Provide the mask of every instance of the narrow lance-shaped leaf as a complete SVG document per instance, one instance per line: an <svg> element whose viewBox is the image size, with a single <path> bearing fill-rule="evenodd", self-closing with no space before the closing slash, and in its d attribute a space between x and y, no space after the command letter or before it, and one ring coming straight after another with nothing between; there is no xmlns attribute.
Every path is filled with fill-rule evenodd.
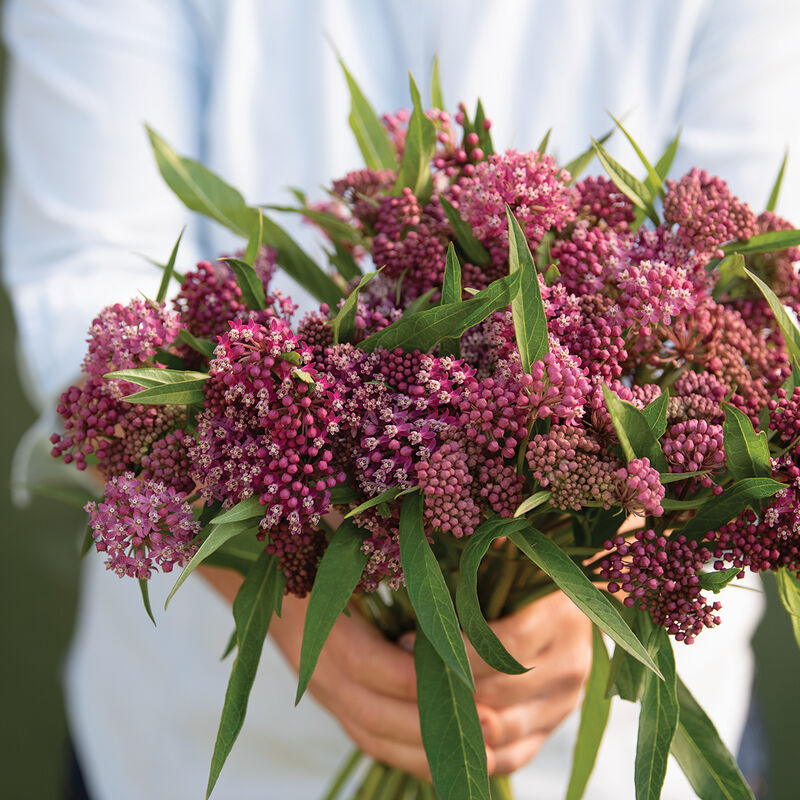
<svg viewBox="0 0 800 800"><path fill-rule="evenodd" d="M724 245L721 250L725 253L755 254L783 250L800 245L800 230L794 230L775 231L756 235L744 242L734 242Z"/></svg>
<svg viewBox="0 0 800 800"><path fill-rule="evenodd" d="M490 254L482 244L475 238L471 228L463 219L457 210L444 195L439 195L440 203L451 227L456 241L464 255L469 262L479 266L487 266L490 261Z"/></svg>
<svg viewBox="0 0 800 800"><path fill-rule="evenodd" d="M727 488L722 493L707 500L691 520L681 529L672 534L672 538L683 535L690 540L702 540L709 531L715 531L735 517L748 506L773 495L785 488L784 484L768 478L746 478L736 482Z"/></svg>
<svg viewBox="0 0 800 800"><path fill-rule="evenodd" d="M350 93L351 107L349 122L367 167L374 170L386 169L397 170L397 159L394 147L385 128L340 56L338 59L345 76Z"/></svg>
<svg viewBox="0 0 800 800"><path fill-rule="evenodd" d="M752 477L771 477L771 472L769 447L766 432L762 431L756 434L749 417L729 403L722 403L725 415L723 426L725 459L725 465L736 480Z"/></svg>
<svg viewBox="0 0 800 800"><path fill-rule="evenodd" d="M603 384L603 392L607 408L621 445L625 457L628 462L636 458L648 458L651 465L660 472L668 472L669 468L661 447L644 413L631 404L620 399L607 385Z"/></svg>
<svg viewBox="0 0 800 800"><path fill-rule="evenodd" d="M299 702L309 683L322 648L335 622L346 606L362 575L368 556L361 548L364 537L363 532L350 521L343 521L335 532L322 557L313 586L306 613L298 677L298 686L295 703Z"/></svg>
<svg viewBox="0 0 800 800"><path fill-rule="evenodd" d="M652 203L653 196L651 191L610 156L600 143L593 139L593 145L598 158L611 179L618 189L630 199L634 205L640 208L657 226L660 221Z"/></svg>
<svg viewBox="0 0 800 800"><path fill-rule="evenodd" d="M473 129L479 138L478 146L483 150L484 156L488 156L494 154L494 148L489 127L487 127L487 122L482 102L479 98L477 103Z"/></svg>
<svg viewBox="0 0 800 800"><path fill-rule="evenodd" d="M211 523L218 525L246 520L264 516L266 512L266 508L260 502L259 497L251 497L243 500L238 503L231 508L219 514L212 519Z"/></svg>
<svg viewBox="0 0 800 800"><path fill-rule="evenodd" d="M670 748L677 727L679 710L676 692L676 677L674 657L671 642L664 628L658 626L654 630L647 648L655 653L655 659L664 677L661 681L649 672L645 677L645 686L641 701L634 777L636 800L659 800L666 772Z"/></svg>
<svg viewBox="0 0 800 800"><path fill-rule="evenodd" d="M677 152L682 130L680 127L676 136L672 139L664 152L655 165L655 170L662 182L668 175Z"/></svg>
<svg viewBox="0 0 800 800"><path fill-rule="evenodd" d="M443 278L441 304L460 303L462 299L461 274L461 267L454 247L451 242L447 251L445 269ZM460 358L460 338L444 339L440 346L440 356L450 356Z"/></svg>
<svg viewBox="0 0 800 800"><path fill-rule="evenodd" d="M555 544L540 532L530 527L525 530L511 534L510 538L519 549L550 576L558 586L599 628L639 661L660 676L658 668L647 651L609 600L586 576L581 569Z"/></svg>
<svg viewBox="0 0 800 800"><path fill-rule="evenodd" d="M522 502L515 511L514 517L520 517L549 501L552 494L551 490L540 490L522 501Z"/></svg>
<svg viewBox="0 0 800 800"><path fill-rule="evenodd" d="M539 154L540 158L545 154L548 146L550 137L552 132L552 128L549 128L546 132L538 146L537 145L536 152Z"/></svg>
<svg viewBox="0 0 800 800"><path fill-rule="evenodd" d="M565 800L580 800L583 796L585 789L594 766L597 754L606 726L610 710L611 702L605 695L605 689L608 679L610 664L608 654L601 633L597 627L593 625L593 654L592 665L585 689L578 732L574 748L572 770Z"/></svg>
<svg viewBox="0 0 800 800"><path fill-rule="evenodd" d="M485 747L473 693L442 658L422 629L418 629L415 641L414 655L417 678L417 692L422 738L437 796L441 800L489 800L490 795Z"/></svg>
<svg viewBox="0 0 800 800"><path fill-rule="evenodd" d="M773 186L767 203L766 210L770 212L774 212L777 206L777 203L780 192L783 179L788 158L788 148L787 148L774 184Z"/></svg>
<svg viewBox="0 0 800 800"><path fill-rule="evenodd" d="M745 267L744 271L757 286L767 301L783 334L787 349L795 368L800 370L800 330L788 313L782 303L769 286L756 275ZM798 243L800 243L800 231L798 231L799 236ZM777 233L786 233L782 231Z"/></svg>
<svg viewBox="0 0 800 800"><path fill-rule="evenodd" d="M165 610L172 598L191 573L213 553L234 537L247 533L255 538L257 526L250 520L239 520L234 522L227 522L211 526L208 533L195 554L184 568L166 599L165 604Z"/></svg>
<svg viewBox="0 0 800 800"><path fill-rule="evenodd" d="M583 152L562 166L571 176L570 185L574 184L577 179L595 158L595 152L594 143ZM614 130L613 128L595 140L602 145L613 135Z"/></svg>
<svg viewBox="0 0 800 800"><path fill-rule="evenodd" d="M671 752L700 800L754 800L754 796L738 767L735 759L725 746L711 721L678 676L677 681L677 698L679 706L678 726L671 745Z"/></svg>
<svg viewBox="0 0 800 800"><path fill-rule="evenodd" d="M660 395L646 406L642 412L650 427L656 439L660 439L666 430L667 424L667 416L669 404L669 389L664 389Z"/></svg>
<svg viewBox="0 0 800 800"><path fill-rule="evenodd" d="M606 696L610 698L617 695L623 700L631 702L639 702L644 688L645 667L622 648L617 646L612 657L606 690ZM648 642L653 629L652 619L646 610L618 604L623 618L637 637L644 645Z"/></svg>
<svg viewBox="0 0 800 800"><path fill-rule="evenodd" d="M208 374L203 372L152 368L140 368L115 371L107 373L102 377L109 379L120 379L147 388L176 383L184 383L190 381L202 381L208 379Z"/></svg>
<svg viewBox="0 0 800 800"><path fill-rule="evenodd" d="M152 610L149 595L149 586L147 580L139 579L138 581L145 611L155 627L156 623Z"/></svg>
<svg viewBox="0 0 800 800"><path fill-rule="evenodd" d="M466 330L482 321L492 313L507 307L519 291L520 277L518 272L497 280L469 299L460 303L443 304L411 314L406 313L401 319L369 337L360 344L361 349L371 353L377 346L390 350L399 347L409 352L415 349L428 353L441 339L460 337Z"/></svg>
<svg viewBox="0 0 800 800"><path fill-rule="evenodd" d="M401 507L399 531L400 556L409 596L420 626L442 659L469 688L474 690L472 675L459 625L448 589L438 563L430 547L423 528L422 499L418 492L406 496Z"/></svg>
<svg viewBox="0 0 800 800"><path fill-rule="evenodd" d="M260 209L258 211L258 221L248 240L243 260L252 267L255 263L263 240L263 215Z"/></svg>
<svg viewBox="0 0 800 800"><path fill-rule="evenodd" d="M227 257L218 259L228 264L234 272L237 283L242 293L242 299L247 307L252 310L261 310L266 308L266 297L262 281L252 263L235 258Z"/></svg>
<svg viewBox="0 0 800 800"><path fill-rule="evenodd" d="M360 290L374 278L377 272L373 272L364 275L345 301L331 324L334 344L351 342L355 335L357 310Z"/></svg>
<svg viewBox="0 0 800 800"><path fill-rule="evenodd" d="M348 222L329 212L322 211L304 206L299 207L271 204L264 204L260 208L299 215L312 222L327 233L335 241L356 245L364 245L366 241L363 235Z"/></svg>
<svg viewBox="0 0 800 800"><path fill-rule="evenodd" d="M399 168L397 180L393 191L394 195L400 195L405 187L410 188L423 206L429 201L432 191L431 161L435 151L437 139L435 127L432 121L428 118L422 105L420 93L413 79L409 74L409 79L413 108L409 121L405 142L403 158Z"/></svg>
<svg viewBox="0 0 800 800"><path fill-rule="evenodd" d="M501 537L527 526L526 520L510 521L494 518L481 524L468 539L459 563L459 578L456 593L456 605L461 626L475 649L484 661L498 671L510 674L518 674L528 671L506 649L484 619L477 592L477 573L481 562L492 542Z"/></svg>
<svg viewBox="0 0 800 800"><path fill-rule="evenodd" d="M657 195L664 197L663 182L660 176L651 164L637 143L621 123L614 115L607 111L614 122L627 139L647 171L647 177L645 181L645 185L649 191L651 198Z"/></svg>
<svg viewBox="0 0 800 800"><path fill-rule="evenodd" d="M442 90L438 56L434 56L431 77L431 101L432 107L443 110L446 108Z"/></svg>
<svg viewBox="0 0 800 800"><path fill-rule="evenodd" d="M348 249L338 242L334 242L334 253L327 252L330 264L335 268L338 273L345 281L349 281L357 277L361 277L362 271L355 259Z"/></svg>
<svg viewBox="0 0 800 800"><path fill-rule="evenodd" d="M166 299L169 283L173 276L175 264L180 243L185 230L185 225L181 231L177 240L172 250L168 261L164 269L160 285L156 297L156 301L159 305Z"/></svg>
<svg viewBox="0 0 800 800"><path fill-rule="evenodd" d="M209 340L205 339L199 338L190 333L187 329L183 328L178 332L178 340L189 347L207 358L212 358L215 347L215 344Z"/></svg>
<svg viewBox="0 0 800 800"><path fill-rule="evenodd" d="M718 593L741 573L741 568L732 568L716 571L700 573L698 577L701 588L707 590Z"/></svg>
<svg viewBox="0 0 800 800"><path fill-rule="evenodd" d="M800 580L785 567L783 567L776 571L776 578L779 596L783 605L790 617L795 638L799 647L800 645Z"/></svg>
<svg viewBox="0 0 800 800"><path fill-rule="evenodd" d="M386 503L392 502L399 497L417 490L416 488L408 489L402 489L399 487L393 487L386 490L378 495L363 502L346 514L344 518L347 519L357 516L372 507Z"/></svg>
<svg viewBox="0 0 800 800"><path fill-rule="evenodd" d="M179 383L171 383L149 388L122 398L124 402L148 405L185 405L200 404L204 402L205 398L203 387L207 378L200 380L190 380Z"/></svg>
<svg viewBox="0 0 800 800"><path fill-rule="evenodd" d="M282 597L285 581L275 556L263 552L246 577L233 603L233 611L236 624L238 651L233 666L227 689L211 764L206 796L210 796L224 764L243 725L250 693L256 674L264 642L278 598Z"/></svg>
<svg viewBox="0 0 800 800"><path fill-rule="evenodd" d="M533 363L543 358L549 351L549 345L546 318L535 264L524 233L507 203L506 208L508 224L510 274L520 274L520 288L512 300L512 313L516 339L521 358L522 369L529 373Z"/></svg>

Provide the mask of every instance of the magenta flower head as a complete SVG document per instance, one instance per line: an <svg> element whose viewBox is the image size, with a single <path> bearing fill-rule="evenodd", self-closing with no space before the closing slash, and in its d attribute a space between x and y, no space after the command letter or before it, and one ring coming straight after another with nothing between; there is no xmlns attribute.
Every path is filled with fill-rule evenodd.
<svg viewBox="0 0 800 800"><path fill-rule="evenodd" d="M568 186L569 174L558 167L552 156L529 152L508 151L497 153L476 165L473 176L463 180L458 198L460 214L471 227L476 237L489 249L495 264L504 264L508 257L508 227L505 204L508 203L521 226L532 250L538 245L547 231L553 229L559 230L575 217L574 205L577 195L576 190Z"/></svg>
<svg viewBox="0 0 800 800"><path fill-rule="evenodd" d="M88 334L88 351L83 363L83 371L90 376L98 378L110 371L139 367L146 361L156 355L157 350L166 348L174 341L183 325L176 313L167 309L163 303L159 305L135 298L127 305L115 304L104 309L93 321Z"/></svg>
<svg viewBox="0 0 800 800"><path fill-rule="evenodd" d="M106 484L104 500L100 503L90 502L84 508L90 515L90 523L97 550L107 554L107 567L121 577L128 576L143 580L149 579L154 569L170 573L175 565L183 567L197 550L193 542L201 527L186 500L186 495L159 481L139 480L131 472L111 478Z"/></svg>

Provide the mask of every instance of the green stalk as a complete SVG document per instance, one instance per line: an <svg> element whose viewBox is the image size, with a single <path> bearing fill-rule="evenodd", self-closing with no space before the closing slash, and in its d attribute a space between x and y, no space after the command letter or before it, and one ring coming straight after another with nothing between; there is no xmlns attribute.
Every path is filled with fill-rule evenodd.
<svg viewBox="0 0 800 800"><path fill-rule="evenodd" d="M373 762L369 768L364 779L354 796L353 800L374 800L375 796L375 792L381 781L385 769L384 765L378 762Z"/></svg>
<svg viewBox="0 0 800 800"><path fill-rule="evenodd" d="M356 748L347 759L335 776L330 788L322 800L336 800L345 784L362 758L363 754L361 750Z"/></svg>
<svg viewBox="0 0 800 800"><path fill-rule="evenodd" d="M490 778L490 792L492 800L513 800L513 795L510 782L510 777L506 775L498 775Z"/></svg>
<svg viewBox="0 0 800 800"><path fill-rule="evenodd" d="M375 800L400 800L403 796L404 787L408 775L400 769L388 767L385 772L383 779L374 795Z"/></svg>

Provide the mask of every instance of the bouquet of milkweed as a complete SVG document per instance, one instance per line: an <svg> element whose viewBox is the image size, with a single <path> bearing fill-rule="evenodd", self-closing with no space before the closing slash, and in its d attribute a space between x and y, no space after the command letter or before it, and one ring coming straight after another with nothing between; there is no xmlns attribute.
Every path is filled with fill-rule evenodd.
<svg viewBox="0 0 800 800"><path fill-rule="evenodd" d="M495 150L484 108L446 113L435 71L429 110L411 80L412 109L379 118L345 68L352 103L350 120L367 165L334 181L321 203L296 192L293 206L255 207L201 164L175 154L153 130L149 133L161 175L186 205L241 234L243 250L176 274L176 243L155 297L105 308L91 326L81 384L63 393L58 409L64 428L52 437L54 454L82 469L93 464L106 480L104 499L88 503L87 551L93 543L113 573L138 579L149 614L148 577L182 566L175 590L200 563L229 567L245 576L234 605L233 666L209 778L210 793L239 731L265 636L285 594L309 595L297 699L304 693L328 633L341 612L364 614L392 639L416 630L414 650L421 728L435 790L441 798L510 797L506 779L489 777L463 634L489 666L509 674L528 670L506 650L487 623L559 588L592 620L594 651L568 796L580 798L591 771L612 697L641 703L635 796L658 798L671 751L701 798L753 796L712 724L676 674L673 652L723 621L719 592L749 571L773 571L800 640L800 333L788 311L800 309L800 283L792 265L800 256L800 233L774 212L781 178L760 215L733 195L723 180L696 168L678 180L666 180L679 140L653 165L631 140L641 161L641 181L610 157L601 139L563 166L547 153L547 136L534 151ZM355 781L359 798L431 797L431 786L379 763L352 775L354 757L335 779L330 798ZM296 213L318 228L330 264L321 267L270 217L275 213ZM281 268L321 303L299 319L293 301L271 285ZM596 157L608 176L578 178Z"/></svg>

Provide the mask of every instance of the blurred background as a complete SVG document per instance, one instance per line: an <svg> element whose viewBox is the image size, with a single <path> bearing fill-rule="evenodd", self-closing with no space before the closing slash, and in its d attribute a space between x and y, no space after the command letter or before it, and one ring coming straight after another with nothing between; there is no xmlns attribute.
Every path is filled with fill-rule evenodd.
<svg viewBox="0 0 800 800"><path fill-rule="evenodd" d="M21 436L37 417L23 394L16 369L14 324L7 296L0 286L0 548L7 566L0 584L0 619L3 643L0 674L0 796L12 800L49 800L62 797L66 731L60 682L61 661L71 634L77 595L79 560L79 534L86 515L78 508L38 495L27 508L14 507L11 497L13 452ZM800 744L800 652L795 645L788 619L779 604L770 575L765 577L768 611L754 639L757 662L755 697L760 718L747 728L741 765L762 798L773 800L795 800L799 795L796 770ZM770 763L766 775L749 774L748 744L763 735ZM0 57L0 79L4 68Z"/></svg>

